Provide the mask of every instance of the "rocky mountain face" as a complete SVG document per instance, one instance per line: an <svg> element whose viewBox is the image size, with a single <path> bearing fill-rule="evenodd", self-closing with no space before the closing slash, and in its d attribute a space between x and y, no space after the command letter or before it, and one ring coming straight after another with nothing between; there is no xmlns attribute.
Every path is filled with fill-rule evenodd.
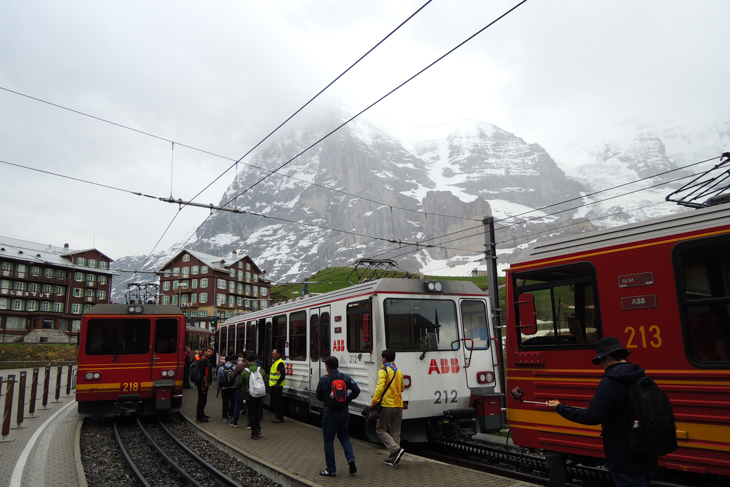
<svg viewBox="0 0 730 487"><path fill-rule="evenodd" d="M298 281L328 266L348 266L360 258L395 259L402 270L413 272L433 269L436 262L447 268L457 266L475 268L483 257L485 239L482 219L493 215L498 222L497 239L501 263L509 262L511 254L532 240L579 233L596 228L655 216L661 212L678 211L680 207L656 204L668 193L667 186L637 193L642 196L618 197L634 187L592 196L592 192L673 169L679 160L690 160L698 154L698 148L671 156L661 138L641 134L628 144L607 143L586 154L593 162L577 168L569 177L540 145L526 143L523 139L489 123L470 120L448 127L434 137L406 144L372 123L357 119L300 156L295 157L346 118L335 110L306 127L290 130L261 149L238 173L219 203L248 213L217 212L186 245L191 249L222 256L235 249L252 257L273 281ZM160 268L179 248L172 248L156 255L144 265L144 270ZM139 269L143 257L128 256L115 261L114 269ZM115 298L128 282L146 280L125 272L115 279ZM635 188L666 183L679 175L673 174L648 179Z"/></svg>

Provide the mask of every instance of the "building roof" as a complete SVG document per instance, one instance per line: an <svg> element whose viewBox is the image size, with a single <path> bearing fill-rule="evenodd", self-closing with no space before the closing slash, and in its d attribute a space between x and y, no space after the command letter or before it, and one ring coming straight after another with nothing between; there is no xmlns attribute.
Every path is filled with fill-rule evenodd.
<svg viewBox="0 0 730 487"><path fill-rule="evenodd" d="M162 269L168 266L174 260L183 253L187 253L199 260L199 261L212 269L224 272L228 272L228 269L240 261L248 258L259 271L261 270L248 255L241 255L234 253L228 253L225 257L215 256L197 251L186 249L184 249L179 252L162 267Z"/></svg>
<svg viewBox="0 0 730 487"><path fill-rule="evenodd" d="M50 265L69 269L89 271L89 267L76 265L73 261L69 261L66 257L89 251L95 251L107 258L107 256L95 249L88 249L80 251L69 248L31 242L23 240L0 236L0 258L5 258L37 265ZM102 269L94 268L94 272L110 275L116 275L119 274L109 269Z"/></svg>

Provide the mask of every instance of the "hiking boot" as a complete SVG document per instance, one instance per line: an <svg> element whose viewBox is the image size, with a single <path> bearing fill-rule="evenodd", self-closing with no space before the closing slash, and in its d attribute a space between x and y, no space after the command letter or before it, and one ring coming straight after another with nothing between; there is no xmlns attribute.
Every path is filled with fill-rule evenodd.
<svg viewBox="0 0 730 487"><path fill-rule="evenodd" d="M355 460L351 460L347 462L349 466L349 473L351 474L355 474L357 471L356 463Z"/></svg>

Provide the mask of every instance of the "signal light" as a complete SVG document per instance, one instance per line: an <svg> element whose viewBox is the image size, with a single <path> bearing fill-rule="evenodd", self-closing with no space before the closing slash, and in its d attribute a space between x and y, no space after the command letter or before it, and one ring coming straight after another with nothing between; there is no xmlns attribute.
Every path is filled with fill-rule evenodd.
<svg viewBox="0 0 730 487"><path fill-rule="evenodd" d="M494 382L495 378L494 377L494 373L490 371L481 371L476 373L477 381L480 384L485 384Z"/></svg>
<svg viewBox="0 0 730 487"><path fill-rule="evenodd" d="M405 375L403 376L404 384L404 388L410 388L411 384L411 378L409 375Z"/></svg>
<svg viewBox="0 0 730 487"><path fill-rule="evenodd" d="M428 281L425 283L426 291L429 292L442 292L443 290L443 285L441 282L435 281Z"/></svg>

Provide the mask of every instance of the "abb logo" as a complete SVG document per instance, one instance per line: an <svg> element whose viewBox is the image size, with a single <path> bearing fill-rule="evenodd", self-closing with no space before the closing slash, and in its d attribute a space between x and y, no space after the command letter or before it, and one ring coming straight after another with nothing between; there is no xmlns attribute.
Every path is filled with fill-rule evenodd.
<svg viewBox="0 0 730 487"><path fill-rule="evenodd" d="M334 343L333 347L333 351L345 351L345 344L344 340L335 340Z"/></svg>
<svg viewBox="0 0 730 487"><path fill-rule="evenodd" d="M436 359L431 359L428 373L429 375L435 372L437 374L458 373L460 370L460 366L457 358L453 358L449 359L442 358L440 361L440 366Z"/></svg>
<svg viewBox="0 0 730 487"><path fill-rule="evenodd" d="M293 376L293 364L285 364L285 375L288 376Z"/></svg>

